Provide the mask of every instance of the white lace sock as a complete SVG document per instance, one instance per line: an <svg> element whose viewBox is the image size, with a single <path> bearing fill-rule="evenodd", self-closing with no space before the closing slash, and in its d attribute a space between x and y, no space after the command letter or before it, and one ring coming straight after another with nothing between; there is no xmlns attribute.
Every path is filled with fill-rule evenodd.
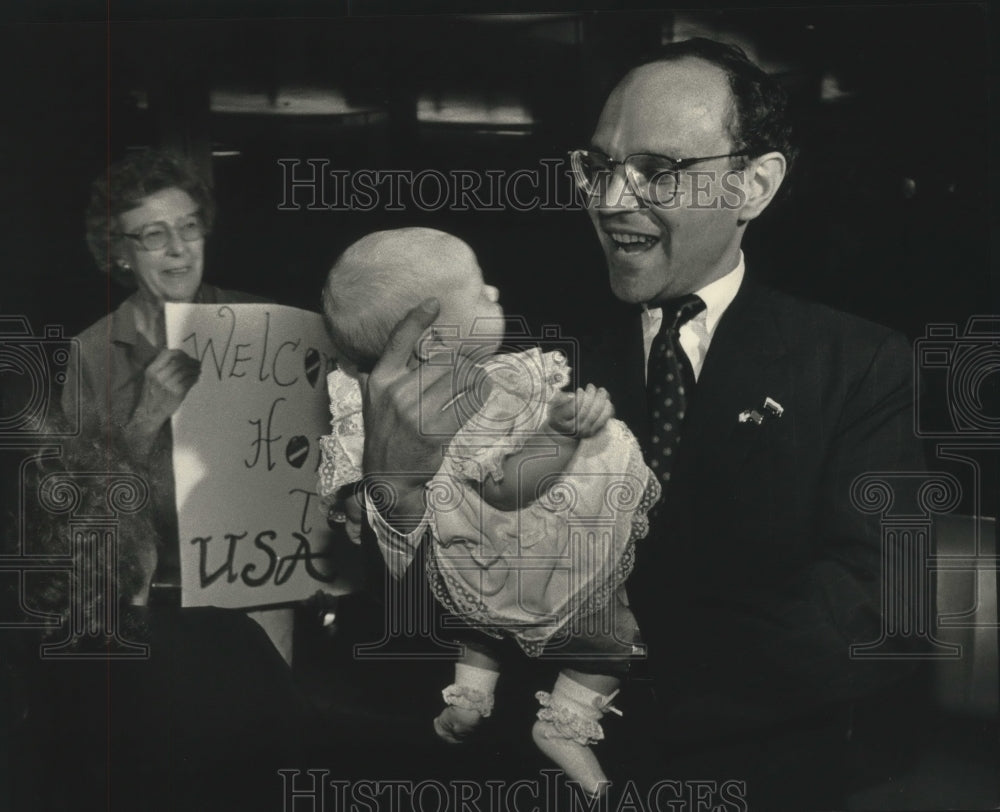
<svg viewBox="0 0 1000 812"><path fill-rule="evenodd" d="M583 790L593 797L604 793L609 783L590 745L604 739L603 731L598 721L610 707L610 702L614 695L607 697L573 680L564 673L560 673L551 694L539 691L536 696L542 705L532 731L533 738L539 749L562 769L570 780L578 782Z"/></svg>
<svg viewBox="0 0 1000 812"><path fill-rule="evenodd" d="M499 676L498 672L462 663L455 663L455 682L444 689L442 694L447 706L434 721L434 729L438 736L450 743L460 743L471 734L484 718L491 714L493 705L493 693Z"/></svg>

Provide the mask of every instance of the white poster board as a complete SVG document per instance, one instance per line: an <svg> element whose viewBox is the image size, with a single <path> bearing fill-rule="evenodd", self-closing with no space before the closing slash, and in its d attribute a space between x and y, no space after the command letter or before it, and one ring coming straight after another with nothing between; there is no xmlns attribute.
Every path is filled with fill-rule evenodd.
<svg viewBox="0 0 1000 812"><path fill-rule="evenodd" d="M319 456L318 438L330 430L326 375L334 364L322 318L315 313L273 304L167 304L166 309L167 344L201 360L201 375L172 419L174 468L181 554L182 606L257 607L305 599L319 589L336 594L348 591L349 585L332 560L332 535L319 508L316 491Z"/></svg>

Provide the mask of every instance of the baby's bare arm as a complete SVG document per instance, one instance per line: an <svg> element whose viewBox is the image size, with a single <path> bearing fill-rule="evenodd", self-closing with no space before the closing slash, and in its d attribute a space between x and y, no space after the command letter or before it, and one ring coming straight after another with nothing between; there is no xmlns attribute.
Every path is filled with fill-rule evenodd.
<svg viewBox="0 0 1000 812"><path fill-rule="evenodd" d="M574 393L560 393L550 402L547 422L540 431L531 437L520 451L506 458L502 466L503 480L499 483L489 479L483 483L482 498L492 506L501 510L515 510L525 507L538 498L540 489L547 477L564 471L576 450L580 439L592 436L602 429L615 413L605 390L589 386Z"/></svg>

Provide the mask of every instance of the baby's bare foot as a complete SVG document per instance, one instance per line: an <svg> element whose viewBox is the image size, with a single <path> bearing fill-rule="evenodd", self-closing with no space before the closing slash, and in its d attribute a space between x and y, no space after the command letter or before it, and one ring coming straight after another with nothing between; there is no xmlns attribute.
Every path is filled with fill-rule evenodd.
<svg viewBox="0 0 1000 812"><path fill-rule="evenodd" d="M448 705L434 721L434 729L438 736L447 742L455 744L462 743L468 736L472 734L481 722L483 717L478 711L461 708L453 705Z"/></svg>

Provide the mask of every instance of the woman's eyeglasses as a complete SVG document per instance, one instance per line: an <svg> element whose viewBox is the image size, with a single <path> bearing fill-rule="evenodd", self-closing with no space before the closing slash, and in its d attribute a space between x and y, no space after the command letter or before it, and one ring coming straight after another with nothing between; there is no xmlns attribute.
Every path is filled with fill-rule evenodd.
<svg viewBox="0 0 1000 812"><path fill-rule="evenodd" d="M128 237L138 242L145 251L156 251L167 247L171 239L171 232L175 233L183 242L193 242L203 238L208 233L199 214L194 214L183 218L175 223L173 227L164 221L158 221L146 224L137 232L130 233L120 232L122 236Z"/></svg>

